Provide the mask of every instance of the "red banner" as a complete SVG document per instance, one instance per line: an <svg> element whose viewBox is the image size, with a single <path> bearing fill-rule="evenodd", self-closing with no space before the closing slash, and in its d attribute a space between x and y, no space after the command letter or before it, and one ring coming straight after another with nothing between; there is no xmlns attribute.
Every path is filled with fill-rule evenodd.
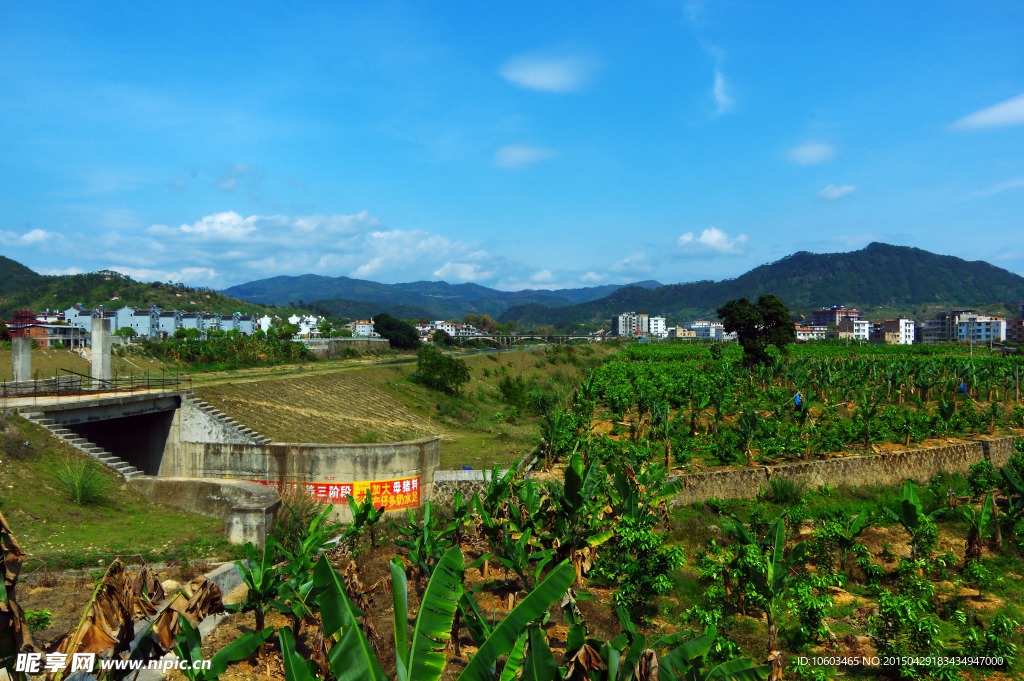
<svg viewBox="0 0 1024 681"><path fill-rule="evenodd" d="M362 481L351 483L300 483L294 482L281 484L279 481L253 480L255 482L272 487L281 492L303 489L313 497L335 504L347 504L345 497L354 496L355 500L361 502L365 499L366 490L370 490L372 503L378 508L383 505L387 511L415 508L420 505L420 478L416 477L382 481Z"/></svg>

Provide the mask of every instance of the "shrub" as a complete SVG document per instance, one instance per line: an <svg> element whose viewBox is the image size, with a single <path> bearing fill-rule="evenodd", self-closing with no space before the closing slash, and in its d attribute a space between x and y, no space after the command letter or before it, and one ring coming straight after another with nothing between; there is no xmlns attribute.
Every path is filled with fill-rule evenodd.
<svg viewBox="0 0 1024 681"><path fill-rule="evenodd" d="M282 505L271 534L281 547L293 553L300 547L304 539L308 537L310 524L325 509L325 504L312 496L301 486L296 486L285 490L282 494Z"/></svg>
<svg viewBox="0 0 1024 681"><path fill-rule="evenodd" d="M39 611L33 610L26 610L25 615L29 628L30 632L39 632L48 628L51 624L53 615L52 611L44 609Z"/></svg>
<svg viewBox="0 0 1024 681"><path fill-rule="evenodd" d="M53 467L52 471L58 484L67 494L72 501L81 506L101 503L107 499L108 489L108 483L100 466L92 460L80 457L70 457Z"/></svg>
<svg viewBox="0 0 1024 681"><path fill-rule="evenodd" d="M654 609L654 598L671 591L673 585L668 573L683 566L686 560L683 547L664 547L665 535L657 532L645 519L637 520L627 516L620 520L613 545L602 554L595 573L617 584L618 588L614 595L615 604L626 609L634 616L645 621Z"/></svg>
<svg viewBox="0 0 1024 681"><path fill-rule="evenodd" d="M972 492L975 497L979 497L989 491L999 486L1002 481L1002 477L989 460L970 465L967 478Z"/></svg>
<svg viewBox="0 0 1024 681"><path fill-rule="evenodd" d="M774 477L769 480L768 490L765 495L767 499L777 504L790 505L797 505L802 502L806 493L806 483L802 480L798 480L787 478Z"/></svg>
<svg viewBox="0 0 1024 681"><path fill-rule="evenodd" d="M533 413L538 416L542 416L548 413L555 405L557 401L557 396L553 394L535 390L529 391L528 396L530 407Z"/></svg>
<svg viewBox="0 0 1024 681"><path fill-rule="evenodd" d="M470 373L467 363L462 359L444 356L434 346L421 346L417 354L418 360L416 374L417 380L431 389L456 395L470 379Z"/></svg>
<svg viewBox="0 0 1024 681"><path fill-rule="evenodd" d="M525 408L529 405L529 383L521 374L514 377L506 376L498 383L498 388L503 400L508 404L521 410Z"/></svg>

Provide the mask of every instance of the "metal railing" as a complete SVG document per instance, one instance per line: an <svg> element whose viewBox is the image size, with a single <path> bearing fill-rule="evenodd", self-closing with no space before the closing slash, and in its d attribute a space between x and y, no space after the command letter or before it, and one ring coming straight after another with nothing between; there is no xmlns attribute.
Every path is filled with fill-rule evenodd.
<svg viewBox="0 0 1024 681"><path fill-rule="evenodd" d="M137 375L131 374L126 377L121 376L109 379L98 379L66 369L58 369L58 375L48 379L0 383L0 399L49 396L58 397L102 393L117 393L159 390L192 390L192 377L169 376L163 373L156 377L149 373Z"/></svg>

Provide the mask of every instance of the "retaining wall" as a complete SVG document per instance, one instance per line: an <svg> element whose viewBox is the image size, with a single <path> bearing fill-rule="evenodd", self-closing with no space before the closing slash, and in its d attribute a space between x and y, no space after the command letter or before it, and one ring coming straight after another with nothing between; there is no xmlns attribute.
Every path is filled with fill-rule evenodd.
<svg viewBox="0 0 1024 681"><path fill-rule="evenodd" d="M226 534L228 541L235 544L242 544L249 541L262 546L273 525L282 502L278 492L262 484L241 480L201 479L181 477L136 476L127 482L154 504L159 506L225 520L227 525Z"/></svg>
<svg viewBox="0 0 1024 681"><path fill-rule="evenodd" d="M321 359L335 359L343 356L346 349L353 349L361 352L390 349L390 343L387 339L379 338L341 338L326 340L302 340L312 354Z"/></svg>
<svg viewBox="0 0 1024 681"><path fill-rule="evenodd" d="M448 506L452 504L456 492L461 491L464 499L468 500L475 492L482 496L486 493L488 484L491 477L491 471L483 470L441 470L434 473L434 484L431 499L433 503Z"/></svg>
<svg viewBox="0 0 1024 681"><path fill-rule="evenodd" d="M1005 464L1014 450L1013 444L1020 436L1013 436L947 446L904 451L875 455L847 457L775 466L690 474L671 477L682 481L684 488L674 499L675 504L687 504L712 498L756 498L772 477L781 477L805 482L811 489L825 486L897 486L909 478L922 485L941 472L966 473L972 464L987 460L997 467Z"/></svg>
<svg viewBox="0 0 1024 681"><path fill-rule="evenodd" d="M431 497L440 452L439 437L402 442L375 444L332 444L274 443L261 445L200 442L179 442L172 452L166 453L159 475L207 478L228 478L257 481L281 490L300 487L317 497L334 503L333 521L350 522L350 510L343 497L350 493L361 500L367 488L371 489L374 501L384 503L390 512L418 506Z"/></svg>

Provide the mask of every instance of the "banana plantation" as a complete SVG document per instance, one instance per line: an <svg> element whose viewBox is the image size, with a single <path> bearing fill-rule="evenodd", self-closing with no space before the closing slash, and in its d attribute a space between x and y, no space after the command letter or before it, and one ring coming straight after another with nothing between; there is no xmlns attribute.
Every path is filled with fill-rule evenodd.
<svg viewBox="0 0 1024 681"><path fill-rule="evenodd" d="M679 465L729 465L815 457L937 438L1012 431L1021 425L1016 359L928 351L806 346L761 368L744 369L734 348L633 345L589 374L565 403L553 405L542 421L538 448L516 468L492 471L482 492L456 495L450 507L425 506L402 517L385 516L371 499L347 499L354 521L346 526L329 524L330 506L288 504L289 521L261 547L249 545L236 567L247 587L229 598L203 577L166 594L148 566L132 571L115 562L100 579L78 627L53 642L36 644L14 593L21 560L16 528L0 525L6 572L0 623L0 654L13 679L25 678L14 666L15 652L94 653L102 660L149 660L171 652L183 660L208 659L208 668L175 671L190 680L237 679L428 681L447 680L641 681L866 678L1019 678L1024 669L1019 653L1024 617L1024 445L1001 470L979 462L966 475L941 473L926 484L808 490L792 482L774 481L754 500L709 499L685 507L672 504L684 480L671 472ZM237 636L211 644L200 635L203 619L224 611ZM97 678L124 679L132 673L95 662Z"/></svg>
<svg viewBox="0 0 1024 681"><path fill-rule="evenodd" d="M839 452L862 453L892 444L905 448L931 439L1003 431L1024 426L1024 410L1020 405L1020 385L1024 364L1020 356L968 355L968 349L931 346L872 346L808 345L795 347L787 356L776 355L772 362L746 369L742 363L742 351L737 346L679 345L658 346L634 344L596 370L582 388L583 401L555 417L571 428L592 428L595 421L606 426L600 433L641 446L649 443L663 449L667 465L731 466L819 458Z"/></svg>

